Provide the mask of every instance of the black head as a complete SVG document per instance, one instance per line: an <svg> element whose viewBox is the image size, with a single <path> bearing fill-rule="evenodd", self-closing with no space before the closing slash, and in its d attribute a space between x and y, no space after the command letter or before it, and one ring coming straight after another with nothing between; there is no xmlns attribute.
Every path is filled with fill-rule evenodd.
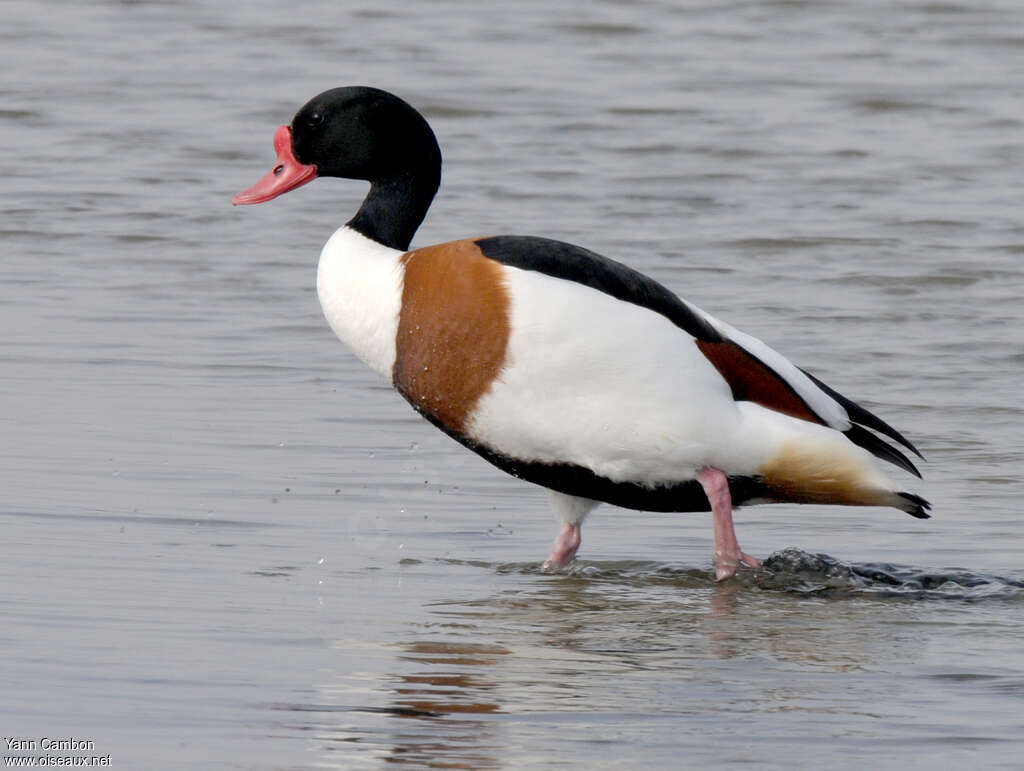
<svg viewBox="0 0 1024 771"><path fill-rule="evenodd" d="M317 175L379 181L411 175L418 176L439 173L440 151L432 130L419 112L397 96L376 88L357 86L330 89L314 97L296 113L291 124L292 146L295 157L300 163L317 166Z"/></svg>
<svg viewBox="0 0 1024 771"><path fill-rule="evenodd" d="M371 183L370 191L356 215L348 224L367 236L396 248L406 248L427 210L440 182L441 154L435 136L422 115L400 98L376 88L358 86L330 89L313 98L296 113L290 126L279 127L273 140L278 162L256 185L233 197L234 204L252 204L267 201L320 177L329 176L366 180Z"/></svg>

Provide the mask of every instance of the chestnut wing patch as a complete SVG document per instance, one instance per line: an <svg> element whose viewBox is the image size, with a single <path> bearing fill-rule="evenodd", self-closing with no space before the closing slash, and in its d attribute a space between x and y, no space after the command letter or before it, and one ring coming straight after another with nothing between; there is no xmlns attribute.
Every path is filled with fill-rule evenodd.
<svg viewBox="0 0 1024 771"><path fill-rule="evenodd" d="M403 255L404 279L393 372L393 384L415 408L455 434L463 433L468 418L480 397L488 390L504 364L509 332L509 296L501 276L502 266L484 257L472 241L464 240L419 249Z"/></svg>
<svg viewBox="0 0 1024 771"><path fill-rule="evenodd" d="M691 307L663 285L625 265L588 250L559 241L529 236L495 236L475 240L474 244L483 256L499 263L572 281L660 314L694 338L696 344L730 386L735 399L754 402L775 411L818 424L829 424L815 412L785 377L716 328L702 313ZM844 409L853 425L844 432L850 440L880 458L920 476L914 464L901 452L866 429L877 431L919 455L917 449L897 431L864 408L835 391L808 373L804 373L821 391Z"/></svg>
<svg viewBox="0 0 1024 771"><path fill-rule="evenodd" d="M719 372L729 385L736 401L750 401L775 411L800 419L821 424L825 423L806 403L788 382L762 361L731 340L713 341L696 340L696 345Z"/></svg>
<svg viewBox="0 0 1024 771"><path fill-rule="evenodd" d="M485 256L505 264L580 283L624 301L647 308L664 316L681 329L695 338L696 344L729 384L736 399L752 401L774 410L815 423L824 423L787 381L762 361L722 334L706 319L658 282L622 264L590 251L564 242L529 236L500 236L478 239L476 244Z"/></svg>

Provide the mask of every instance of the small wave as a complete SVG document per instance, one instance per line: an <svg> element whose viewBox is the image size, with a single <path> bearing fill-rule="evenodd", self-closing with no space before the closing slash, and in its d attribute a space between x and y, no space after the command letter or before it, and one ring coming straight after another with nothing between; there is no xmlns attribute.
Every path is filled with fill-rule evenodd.
<svg viewBox="0 0 1024 771"><path fill-rule="evenodd" d="M960 569L937 570L883 563L845 563L829 555L789 548L774 553L762 562L759 570L742 569L730 583L757 589L831 598L899 598L977 602L995 600L1024 601L1024 578L1014 578ZM711 568L700 568L648 561L576 561L560 573L544 571L539 563L492 563L449 559L444 562L474 566L508 574L549 575L553 578L629 585L633 587L672 584L682 589L717 585Z"/></svg>
<svg viewBox="0 0 1024 771"><path fill-rule="evenodd" d="M846 564L826 554L814 554L793 548L774 553L762 563L762 568L753 574L753 582L761 588L828 596L864 596L973 601L997 599L1024 600L1024 580L958 569L931 570L880 563Z"/></svg>

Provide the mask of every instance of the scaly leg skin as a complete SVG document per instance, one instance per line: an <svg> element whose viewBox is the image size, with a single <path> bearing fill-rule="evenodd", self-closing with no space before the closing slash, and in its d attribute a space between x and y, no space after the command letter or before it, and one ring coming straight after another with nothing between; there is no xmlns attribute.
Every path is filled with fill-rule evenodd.
<svg viewBox="0 0 1024 771"><path fill-rule="evenodd" d="M563 523L563 529L555 539L551 554L543 566L543 570L561 569L573 560L581 542L581 524L589 512L598 505L598 501L562 493L549 489L549 500L557 519Z"/></svg>
<svg viewBox="0 0 1024 771"><path fill-rule="evenodd" d="M737 540L732 519L732 503L726 475L716 468L707 467L698 472L697 478L703 488L712 508L714 524L714 554L713 561L717 580L721 581L733 576L741 563L755 569L761 566L758 560L742 552Z"/></svg>
<svg viewBox="0 0 1024 771"><path fill-rule="evenodd" d="M581 542L581 526L577 523L572 524L566 523L554 542L550 556L543 564L543 570L561 569L573 560Z"/></svg>

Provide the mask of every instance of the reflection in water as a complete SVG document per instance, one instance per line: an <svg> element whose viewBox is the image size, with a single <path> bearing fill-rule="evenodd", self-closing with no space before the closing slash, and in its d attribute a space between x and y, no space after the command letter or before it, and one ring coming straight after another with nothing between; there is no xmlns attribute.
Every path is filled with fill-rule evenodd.
<svg viewBox="0 0 1024 771"><path fill-rule="evenodd" d="M471 669L466 673L463 669L493 666L496 662L495 657L509 654L508 649L495 645L480 645L446 642L423 642L409 643L402 658L422 666L438 667L439 671L429 670L421 674L401 675L401 682L409 687L394 689L403 699L397 704L419 711L437 714L460 713L488 713L497 711L497 704L478 701L466 701L467 694L478 694L495 689L495 685L474 673L481 670Z"/></svg>
<svg viewBox="0 0 1024 771"><path fill-rule="evenodd" d="M505 744L500 735L501 724L488 718L503 711L498 699L502 677L497 671L512 651L501 645L463 642L453 639L417 640L374 648L351 640L337 641L332 647L339 652L342 678L316 686L319 697L317 704L276 705L279 709L302 715L296 728L314 734L318 756L317 767L346 769L379 767L383 762L421 768L486 769L500 767Z"/></svg>
<svg viewBox="0 0 1024 771"><path fill-rule="evenodd" d="M486 768L530 763L515 753L537 745L536 735L522 735L531 723L557 721L549 752L558 753L557 737L581 734L603 742L633 723L646 730L659 719L716 720L721 713L758 714L761 727L802 714L822 721L895 717L869 704L893 702L902 686L893 674L919 665L929 628L918 620L930 611L920 592L936 591L924 599L942 602L986 595L1018 607L1024 596L1022 582L960 573L943 576L889 566L848 566L822 555L786 551L766 560L764 569L718 584L704 571L640 562L592 563L561 576L541 573L533 566L471 564L473 568L503 575L501 590L429 605L429 612L440 624L412 624L407 641L356 652L339 640L338 655L357 655L359 667L348 667L340 681L319 686L332 720L313 723L322 752L320 765L349 769L369 760L421 767Z"/></svg>
<svg viewBox="0 0 1024 771"><path fill-rule="evenodd" d="M501 747L494 734L496 725L475 717L499 712L499 705L495 703L497 683L487 672L511 651L499 645L487 645L442 641L417 641L403 646L404 652L397 658L414 666L413 673L397 675L393 686L395 714L417 721L419 725L397 727L394 731L394 743L388 762L424 767L471 768L476 769L498 767Z"/></svg>
<svg viewBox="0 0 1024 771"><path fill-rule="evenodd" d="M708 627L708 636L711 654L717 658L731 658L739 654L743 650L735 645L734 635L729 623L730 619L734 617L738 606L738 594L740 590L739 581L729 581L724 583L717 585L709 600Z"/></svg>

